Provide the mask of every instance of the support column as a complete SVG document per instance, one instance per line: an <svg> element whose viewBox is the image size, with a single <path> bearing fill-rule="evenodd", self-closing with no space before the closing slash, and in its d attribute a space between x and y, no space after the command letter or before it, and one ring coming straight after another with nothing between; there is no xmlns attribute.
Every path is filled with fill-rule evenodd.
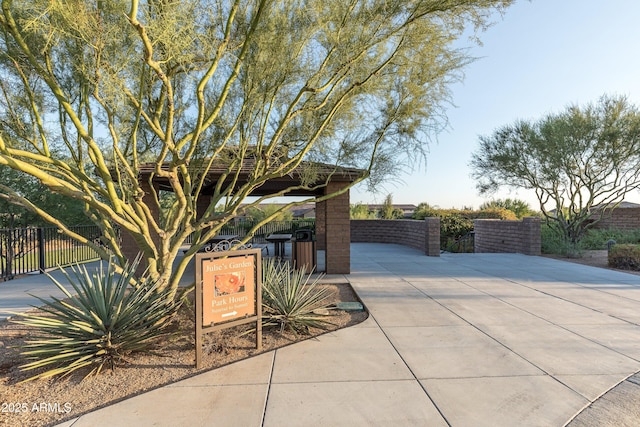
<svg viewBox="0 0 640 427"><path fill-rule="evenodd" d="M425 219L425 254L428 256L440 256L440 217L430 217Z"/></svg>
<svg viewBox="0 0 640 427"><path fill-rule="evenodd" d="M132 261L136 258L140 251L139 247L134 238L131 234L123 230L121 238L122 238L121 249L124 255L128 260ZM151 186L148 182L144 181L139 183L140 187L144 192L143 201L150 211L155 221L159 221L159 207L151 190ZM150 229L151 237L154 243L158 246L160 241L159 235ZM147 267L146 263L142 262L138 267L137 274L140 275Z"/></svg>
<svg viewBox="0 0 640 427"><path fill-rule="evenodd" d="M203 217L211 202L212 197L213 196L209 195L200 194L197 200L196 205L196 215L197 219L199 219Z"/></svg>
<svg viewBox="0 0 640 427"><path fill-rule="evenodd" d="M325 228L326 262L326 274L350 274L350 220L349 191L325 201ZM325 194L330 194L344 187L345 183L329 183L325 189Z"/></svg>
<svg viewBox="0 0 640 427"><path fill-rule="evenodd" d="M528 255L537 256L541 256L541 219L536 217L525 217L522 221L523 236L521 241L524 245L522 253Z"/></svg>
<svg viewBox="0 0 640 427"><path fill-rule="evenodd" d="M326 201L322 201L320 202L316 202L315 207L316 220L315 223L316 247L317 250L326 250L326 224L325 226L326 218Z"/></svg>

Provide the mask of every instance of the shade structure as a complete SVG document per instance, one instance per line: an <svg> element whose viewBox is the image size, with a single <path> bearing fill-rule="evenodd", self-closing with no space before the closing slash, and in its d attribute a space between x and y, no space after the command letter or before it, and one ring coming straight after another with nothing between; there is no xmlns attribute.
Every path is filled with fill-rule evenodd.
<svg viewBox="0 0 640 427"><path fill-rule="evenodd" d="M329 274L348 274L350 270L350 225L349 192L348 187L367 173L363 169L339 167L322 163L310 162L303 162L287 174L274 177L265 181L250 192L249 196L262 196L281 193L286 190L286 196L305 196L323 200L316 200L316 250L325 256L325 271ZM230 167L228 163L199 161L198 164L186 165L195 174L205 174L204 180L205 184L200 193L198 206L204 208L208 205L216 187L222 179L225 187L235 182L234 190L241 187L251 180L258 162L255 157L249 156ZM155 163L140 164L138 179L141 187L147 195L152 193L151 188L156 190L173 191L168 178L157 172L159 166ZM129 255L135 256L136 247L132 237L124 233L123 238L123 250ZM168 171L172 165L167 163L160 166L160 171ZM331 198L322 198L335 193L341 193Z"/></svg>

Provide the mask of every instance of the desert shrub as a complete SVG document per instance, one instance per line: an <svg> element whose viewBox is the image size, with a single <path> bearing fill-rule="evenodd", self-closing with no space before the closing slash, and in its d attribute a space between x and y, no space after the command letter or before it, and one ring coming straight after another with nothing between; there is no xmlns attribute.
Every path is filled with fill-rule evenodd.
<svg viewBox="0 0 640 427"><path fill-rule="evenodd" d="M438 210L439 214L441 227L441 249L450 251L457 247L458 240L470 233L474 228L473 219L486 219L515 220L517 219L514 213L506 209L500 208L492 208L479 211L469 210L457 210L453 209L447 210Z"/></svg>
<svg viewBox="0 0 640 427"><path fill-rule="evenodd" d="M21 314L14 322L36 328L38 332L23 346L21 354L32 361L22 366L21 370L33 370L41 368L51 368L28 379L34 379L68 375L81 368L88 367L92 368L86 376L97 374L106 366L113 368L131 353L150 350L156 339L163 335L180 305L173 300L171 289L160 290L155 282L148 278L134 279L138 262L135 261L126 267L122 275L116 275L113 263L109 263L106 270L101 266L93 275L83 266L72 267L73 278L67 271L63 271L74 292L69 291L60 283L50 276L55 285L66 295L67 299L63 300L53 297L49 300L37 298L45 305L39 308L49 315ZM135 288L129 285L135 283Z"/></svg>
<svg viewBox="0 0 640 427"><path fill-rule="evenodd" d="M557 232L554 228L543 222L541 225L541 252L545 254L562 254L565 250L565 243L561 236Z"/></svg>
<svg viewBox="0 0 640 427"><path fill-rule="evenodd" d="M428 217L438 217L440 209L431 206L427 203L422 202L418 205L412 216L413 219L422 220Z"/></svg>
<svg viewBox="0 0 640 427"><path fill-rule="evenodd" d="M289 263L281 263L274 258L269 258L263 261L262 269L263 275L262 295L263 305L263 326L279 326L282 331L286 328L290 329L296 335L301 332L306 333L310 327L323 328L330 324L323 316L315 314L314 310L328 307L331 293L328 289L318 286L323 274L312 281L311 274L309 274L303 269L293 270Z"/></svg>
<svg viewBox="0 0 640 427"><path fill-rule="evenodd" d="M610 249L608 256L608 262L609 266L616 268L632 270L640 270L640 245L628 244L616 244Z"/></svg>
<svg viewBox="0 0 640 427"><path fill-rule="evenodd" d="M454 244L456 240L464 236L473 230L473 220L455 211L451 211L443 214L440 218L440 229L441 249L450 249Z"/></svg>
<svg viewBox="0 0 640 427"><path fill-rule="evenodd" d="M556 227L551 224L543 222L541 225L541 252L544 254L555 254L575 258L581 257L583 248L579 245L572 244L571 242L566 241Z"/></svg>
<svg viewBox="0 0 640 427"><path fill-rule="evenodd" d="M589 229L579 243L583 249L595 250L602 249L606 249L608 240L612 239L620 244L628 243L635 244L640 243L640 230L624 230L613 228L607 229Z"/></svg>

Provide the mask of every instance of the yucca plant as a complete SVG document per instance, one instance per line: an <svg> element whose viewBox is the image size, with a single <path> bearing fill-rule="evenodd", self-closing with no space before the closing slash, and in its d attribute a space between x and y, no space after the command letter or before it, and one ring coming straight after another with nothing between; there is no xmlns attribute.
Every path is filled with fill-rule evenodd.
<svg viewBox="0 0 640 427"><path fill-rule="evenodd" d="M331 290L319 286L319 282L323 276L319 276L315 280L311 280L311 274L306 274L304 269L292 270L288 263L280 263L272 258L263 261L263 284L262 288L263 302L263 326L276 325L283 331L287 327L296 335L300 332L308 332L309 327L326 328L330 323L323 316L315 314L314 310L328 307Z"/></svg>
<svg viewBox="0 0 640 427"><path fill-rule="evenodd" d="M173 318L179 306L171 296L171 290L159 290L157 284L143 275L141 280L134 277L138 263L138 259L124 268L122 275L116 275L114 266L110 261L105 271L103 265L91 275L84 266L72 267L73 277L66 271L62 270L74 292L67 290L60 282L49 276L56 286L66 295L67 299L63 300L53 297L49 300L38 298L44 305L39 308L50 316L21 314L14 322L37 328L37 336L26 341L22 348L21 354L32 361L20 367L25 371L48 367L52 368L25 380L68 375L81 368L91 367L87 375L97 374L106 366L113 368L129 354L138 351L149 351L155 339L163 334Z"/></svg>

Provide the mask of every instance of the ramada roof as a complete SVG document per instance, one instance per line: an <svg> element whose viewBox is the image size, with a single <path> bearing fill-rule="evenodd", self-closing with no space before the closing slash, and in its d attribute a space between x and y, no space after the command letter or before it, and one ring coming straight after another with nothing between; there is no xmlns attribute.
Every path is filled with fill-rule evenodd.
<svg viewBox="0 0 640 427"><path fill-rule="evenodd" d="M351 183L364 175L367 171L360 169L336 166L317 162L303 162L288 175L270 179L250 195L258 196L271 194L295 186L299 186L307 168L312 168L318 177L315 185L321 185L328 180L332 182ZM215 185L228 170L228 166L220 162L214 162L207 172L207 181L209 185L204 188L204 192L212 191ZM247 157L243 161L239 169L238 179L238 186L245 184L255 169L256 161L255 157ZM323 194L323 187L318 188L308 188L296 189L286 194L292 196L298 196L319 195ZM156 163L147 163L139 165L140 180L147 180L156 168ZM154 181L160 189L170 191L171 187L167 179L162 177L153 177ZM162 165L162 169L168 170L170 164L166 163Z"/></svg>

